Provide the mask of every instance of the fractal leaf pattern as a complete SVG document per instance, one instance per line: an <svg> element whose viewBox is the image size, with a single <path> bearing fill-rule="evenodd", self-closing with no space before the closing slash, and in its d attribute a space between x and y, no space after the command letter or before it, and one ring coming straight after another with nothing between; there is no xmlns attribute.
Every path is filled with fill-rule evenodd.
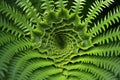
<svg viewBox="0 0 120 80"><path fill-rule="evenodd" d="M120 80L120 4L120 0L0 0L0 80Z"/></svg>

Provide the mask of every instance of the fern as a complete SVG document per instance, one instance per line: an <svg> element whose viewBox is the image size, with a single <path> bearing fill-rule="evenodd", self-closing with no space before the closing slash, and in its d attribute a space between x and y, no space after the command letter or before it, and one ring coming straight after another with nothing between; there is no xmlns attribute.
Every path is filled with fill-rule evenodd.
<svg viewBox="0 0 120 80"><path fill-rule="evenodd" d="M30 0L1 0L0 3L0 80L120 80L120 68L119 70L120 63L120 58L119 60L120 52L120 7L119 0L91 0L91 3L87 0L72 0L74 1L66 0L36 0L38 1Z"/></svg>
<svg viewBox="0 0 120 80"><path fill-rule="evenodd" d="M112 0L101 0L99 1L95 1L95 3L93 3L93 4L89 10L86 20L85 24L86 23L89 23L87 22L91 23L91 19L93 19L104 9L102 8L108 6L114 1Z"/></svg>
<svg viewBox="0 0 120 80"><path fill-rule="evenodd" d="M99 47L92 48L86 51L80 51L82 56L84 54L93 55L106 56L114 56L112 55L117 56L118 56L120 52L119 51L120 47L119 49L120 44L118 43L110 43L112 44L103 45L97 46Z"/></svg>
<svg viewBox="0 0 120 80"><path fill-rule="evenodd" d="M97 26L96 23L94 27L91 28L93 29L90 29L90 32L95 35L96 35L102 32L103 29L105 32L106 28L107 28L111 25L113 25L111 24L117 22L115 21L119 22L119 19L117 18L120 18L119 8L120 9L118 6L116 9L114 9L113 13L110 11L107 16L104 17L104 20L102 20L99 22L98 22Z"/></svg>
<svg viewBox="0 0 120 80"><path fill-rule="evenodd" d="M63 0L58 0L56 3L57 7L60 8L65 8L67 5L67 1Z"/></svg>
<svg viewBox="0 0 120 80"><path fill-rule="evenodd" d="M75 63L79 62L86 63L93 64L101 68L103 68L107 70L109 70L115 74L119 74L119 70L120 72L119 67L119 58L117 57L112 58L114 57L103 57L105 58L99 57L99 58L96 56L95 56L91 58L91 56L87 56L85 57L79 57L75 59L74 59L70 62Z"/></svg>
<svg viewBox="0 0 120 80"><path fill-rule="evenodd" d="M42 9L47 10L49 12L52 8L53 10L53 5L54 1L52 0L42 0L43 2L42 6L41 4L42 8Z"/></svg>
<svg viewBox="0 0 120 80"><path fill-rule="evenodd" d="M36 58L45 58L45 55L42 55L35 51L33 51L29 50L31 51L26 51L23 53L21 53L23 54L18 57L14 59L16 59L12 64L10 68L11 71L9 71L13 73L14 74L8 73L10 74L9 79L9 80L13 80L17 78L16 76L18 76L18 74L23 68L24 70L25 64L26 63L31 59Z"/></svg>
<svg viewBox="0 0 120 80"><path fill-rule="evenodd" d="M26 31L31 31L32 29L31 25L28 23L28 21L26 21L26 18L22 16L22 14L10 6L10 5L7 4L6 2L2 1L1 6L0 6L0 12L2 12L2 14L6 14L6 17L8 17L10 20L14 20L14 24L18 25L20 29L24 30L26 32ZM19 18L19 17L21 17ZM18 16L19 16L19 17ZM18 18L17 17L18 17ZM21 18L21 19L20 19Z"/></svg>
<svg viewBox="0 0 120 80"><path fill-rule="evenodd" d="M49 61L45 60L41 60L37 61L36 59L36 62L34 61L30 63L27 63L30 65L26 68L25 69L21 74L20 77L17 78L17 80L20 80L18 79L22 80L26 80L28 75L32 74L32 71L41 67L43 67L48 66L53 64L53 62L52 62L48 60ZM41 64L40 65L40 63L41 63Z"/></svg>
<svg viewBox="0 0 120 80"><path fill-rule="evenodd" d="M96 80L98 78L95 78L92 74L84 72L84 71L79 72L78 70L74 70L73 72L72 70L70 71L69 72L70 75L68 76L75 76L79 78L80 80L84 80L86 77L86 80ZM73 80L74 80L74 79L73 78Z"/></svg>
<svg viewBox="0 0 120 80"><path fill-rule="evenodd" d="M61 73L62 71L62 69L51 67L47 68L49 67L46 67L38 71L36 71L36 73L29 79L34 80L39 80L37 79L41 80L46 79L50 76L54 75L55 74Z"/></svg>
<svg viewBox="0 0 120 80"><path fill-rule="evenodd" d="M16 37L8 33L2 32L0 32L0 46L5 45L7 43L9 43L15 40L16 39L18 39ZM6 37L5 38L5 36L6 36Z"/></svg>
<svg viewBox="0 0 120 80"><path fill-rule="evenodd" d="M27 16L29 20L30 19L31 22L36 22L36 20L38 24L40 20L39 12L38 14L37 10L33 7L35 6L32 6L32 3L28 0L17 0L16 2L18 6L21 6L19 7L23 8L23 12L24 10Z"/></svg>
<svg viewBox="0 0 120 80"><path fill-rule="evenodd" d="M1 26L0 24L0 27L2 31L6 30L6 32L12 32L10 33L18 37L25 36L23 31L17 28L18 27L13 27L15 26L10 24L13 24L7 20L7 22L5 19L1 19L0 22Z"/></svg>
<svg viewBox="0 0 120 80"><path fill-rule="evenodd" d="M94 38L93 41L95 45L95 43L100 44L109 43L111 40L111 42L120 40L120 36L119 25L117 29L112 29L107 31L109 32L105 33L104 33L99 36Z"/></svg>
<svg viewBox="0 0 120 80"><path fill-rule="evenodd" d="M68 70L80 70L86 72L88 72L92 74L98 79L105 80L109 80L114 79L112 80L116 79L114 75L112 75L114 74L107 71L103 70L105 69L97 68L96 66L92 65L89 64L89 67L88 64L74 64L75 65L70 65L66 67L64 67Z"/></svg>
<svg viewBox="0 0 120 80"><path fill-rule="evenodd" d="M78 14L83 13L81 12L84 7L82 6L85 4L85 0L74 0L76 1L72 3L75 5L71 7L74 9L72 9L75 14Z"/></svg>

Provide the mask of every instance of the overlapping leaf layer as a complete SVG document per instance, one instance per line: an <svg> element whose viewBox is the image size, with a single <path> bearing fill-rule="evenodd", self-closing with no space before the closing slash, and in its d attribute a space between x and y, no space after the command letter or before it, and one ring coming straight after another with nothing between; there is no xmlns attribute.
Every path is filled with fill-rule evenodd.
<svg viewBox="0 0 120 80"><path fill-rule="evenodd" d="M1 0L0 3L0 80L119 80L120 78L120 47L120 6L118 3L115 7L116 0L91 0L91 2L88 0L75 0L71 1L67 0L27 0Z"/></svg>

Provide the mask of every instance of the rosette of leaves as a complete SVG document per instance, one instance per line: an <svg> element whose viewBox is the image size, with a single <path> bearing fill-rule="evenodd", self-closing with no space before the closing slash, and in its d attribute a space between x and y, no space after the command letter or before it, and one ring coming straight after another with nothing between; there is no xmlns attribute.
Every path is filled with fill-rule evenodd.
<svg viewBox="0 0 120 80"><path fill-rule="evenodd" d="M62 0L38 0L34 1L30 0L1 0L0 3L0 80L120 80L120 25L120 4L114 5L118 2L111 0L91 0L91 2L88 0L76 0L72 1Z"/></svg>

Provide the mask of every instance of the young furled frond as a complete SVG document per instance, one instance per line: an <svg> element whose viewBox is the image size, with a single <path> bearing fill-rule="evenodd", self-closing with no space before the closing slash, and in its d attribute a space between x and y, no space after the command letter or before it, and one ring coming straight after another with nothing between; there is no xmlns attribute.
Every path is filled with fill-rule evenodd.
<svg viewBox="0 0 120 80"><path fill-rule="evenodd" d="M67 6L67 2L69 1L65 0L67 1L63 0L59 0L54 4L58 5L56 6L58 9L58 14L57 12L58 18L61 22L61 19L68 19L69 17L68 13L69 15L69 11L64 8Z"/></svg>
<svg viewBox="0 0 120 80"><path fill-rule="evenodd" d="M0 80L120 80L120 67L119 69L120 63L120 0L90 0L92 1L86 0L0 0Z"/></svg>

